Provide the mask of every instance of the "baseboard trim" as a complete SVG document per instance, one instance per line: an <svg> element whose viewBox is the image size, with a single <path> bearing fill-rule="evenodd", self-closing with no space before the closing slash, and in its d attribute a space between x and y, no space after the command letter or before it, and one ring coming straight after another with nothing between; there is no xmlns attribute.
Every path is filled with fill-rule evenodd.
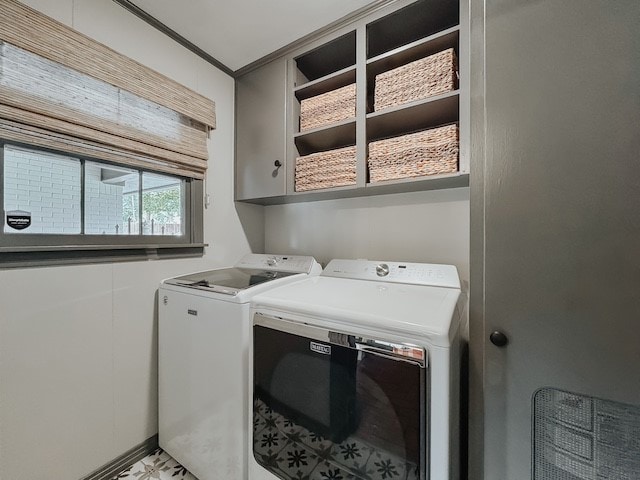
<svg viewBox="0 0 640 480"><path fill-rule="evenodd" d="M80 480L109 480L127 468L154 451L158 448L158 435L156 434L108 463L104 465L90 474Z"/></svg>

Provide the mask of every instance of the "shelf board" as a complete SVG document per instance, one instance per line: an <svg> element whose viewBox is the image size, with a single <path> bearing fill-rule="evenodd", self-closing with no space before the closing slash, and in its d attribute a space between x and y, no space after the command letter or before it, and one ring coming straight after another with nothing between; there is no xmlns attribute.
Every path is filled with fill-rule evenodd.
<svg viewBox="0 0 640 480"><path fill-rule="evenodd" d="M342 198L346 195L347 196L353 191L359 189L354 185L347 185L345 186L340 186L327 188L308 191L297 192L293 192L287 196L292 198L292 201L296 201L295 198L302 198L304 202L309 196L315 197L319 194L319 198L323 196L327 196L331 197L336 196L336 198Z"/></svg>
<svg viewBox="0 0 640 480"><path fill-rule="evenodd" d="M439 52L449 48L453 48L458 52L458 47L460 30L459 26L455 26L432 35L382 54L367 60L367 78L371 80L378 74L393 69L411 62Z"/></svg>
<svg viewBox="0 0 640 480"><path fill-rule="evenodd" d="M356 123L355 119L348 119L343 121L334 123L329 126L315 129L307 131L294 135L294 141L300 155L306 155L311 153L333 149L355 144L356 127Z"/></svg>
<svg viewBox="0 0 640 480"><path fill-rule="evenodd" d="M448 0L418 0L407 6L402 8L367 25L367 50L372 57L428 36L447 28L460 24L460 2Z"/></svg>
<svg viewBox="0 0 640 480"><path fill-rule="evenodd" d="M386 109L368 114L366 122L367 136L368 141L373 141L426 128L459 121L459 90L450 92Z"/></svg>
<svg viewBox="0 0 640 480"><path fill-rule="evenodd" d="M320 78L311 82L305 83L295 88L294 91L296 98L301 101L302 100L334 90L356 82L356 67L354 65Z"/></svg>
<svg viewBox="0 0 640 480"><path fill-rule="evenodd" d="M419 177L411 177L372 183L367 183L365 188L373 190L378 194L388 190L388 193L396 193L399 191L408 191L407 188L412 188L410 191L449 188L454 188L458 186L468 186L468 173L464 172L451 173L425 176ZM430 188L423 188L427 186Z"/></svg>
<svg viewBox="0 0 640 480"><path fill-rule="evenodd" d="M273 197L242 200L242 202L263 205L272 205L349 198L421 191L469 187L469 175L466 171L457 173L437 175L426 177L413 178L368 184L364 187L338 187L320 191L300 192L289 195Z"/></svg>

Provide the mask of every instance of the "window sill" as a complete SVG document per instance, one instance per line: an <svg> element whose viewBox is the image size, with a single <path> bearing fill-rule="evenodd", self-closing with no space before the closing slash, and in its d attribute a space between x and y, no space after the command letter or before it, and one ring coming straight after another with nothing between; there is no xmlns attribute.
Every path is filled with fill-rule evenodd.
<svg viewBox="0 0 640 480"><path fill-rule="evenodd" d="M202 257L207 244L199 243L195 244L156 244L134 245L76 245L4 247L0 247L0 269L71 265L156 260L182 258Z"/></svg>

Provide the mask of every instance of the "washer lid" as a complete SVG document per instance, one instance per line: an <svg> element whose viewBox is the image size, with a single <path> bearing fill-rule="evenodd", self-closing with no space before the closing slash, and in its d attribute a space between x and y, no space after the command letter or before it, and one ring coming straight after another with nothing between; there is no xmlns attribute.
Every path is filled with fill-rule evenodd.
<svg viewBox="0 0 640 480"><path fill-rule="evenodd" d="M322 269L313 257L296 255L247 254L238 261L234 267L224 268L194 273L170 279L164 280L164 284L172 285L235 296L244 291L257 285L298 274L308 274L313 275L318 274ZM251 293L259 293L255 291Z"/></svg>
<svg viewBox="0 0 640 480"><path fill-rule="evenodd" d="M276 279L284 278L292 275L296 275L296 272L287 272L256 269L234 268L227 268L194 273L166 280L164 283L167 284L232 295L236 295L241 291L262 283L272 281Z"/></svg>
<svg viewBox="0 0 640 480"><path fill-rule="evenodd" d="M294 313L315 317L320 321L336 322L353 328L364 327L378 331L397 334L407 337L425 340L434 345L449 347L459 324L459 313L456 308L461 293L460 289L429 286L318 276L270 290L253 298L254 307L258 310L262 308Z"/></svg>

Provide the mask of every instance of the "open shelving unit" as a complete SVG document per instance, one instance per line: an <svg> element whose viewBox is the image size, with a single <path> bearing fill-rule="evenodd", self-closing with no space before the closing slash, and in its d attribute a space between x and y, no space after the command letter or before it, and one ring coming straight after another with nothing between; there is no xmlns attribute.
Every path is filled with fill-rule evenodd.
<svg viewBox="0 0 640 480"><path fill-rule="evenodd" d="M356 82L356 31L354 30L323 45L293 59L295 66L295 84L293 88L293 95L295 99L294 115L296 122L293 138L296 149L299 156L352 145L356 143L356 118L347 119L309 130L300 131L300 102L306 99L329 92Z"/></svg>
<svg viewBox="0 0 640 480"><path fill-rule="evenodd" d="M294 60L296 64L296 85L293 90L296 101L295 117L299 120L300 112L300 102L306 99L329 92L356 82L355 47L355 30ZM305 155L316 152L355 144L355 118L332 123L326 126L300 132L299 121L294 136L294 142L300 155ZM331 52L338 52L340 62L328 60Z"/></svg>
<svg viewBox="0 0 640 480"><path fill-rule="evenodd" d="M378 110L374 110L374 97L376 76L450 48L459 56L460 18L458 2L420 0L366 25L366 110L365 117L366 143L411 133L452 123L459 123L460 102L458 89ZM460 160L458 172L434 175L402 178L372 183L368 178L365 187L369 189L392 185L410 186L415 181L425 188L442 188L452 182L458 186L457 181L468 183L467 169L460 169Z"/></svg>
<svg viewBox="0 0 640 480"><path fill-rule="evenodd" d="M459 89L374 112L374 88L377 75L450 48L460 57L460 8L457 1L445 0L419 0L385 14L368 18L354 25L353 31L293 57L295 76L290 95L293 104L293 135L289 160L290 168L294 171L296 157L355 144L358 148L357 166L358 180L355 186L334 188L303 192L295 192L294 173L290 171L287 194L297 201L322 198L336 198L348 196L352 189L355 196L394 192L455 187L468 185L468 162L460 159L458 172L454 173L397 179L373 183L368 180L367 164L368 146L370 142L460 121L460 98ZM300 101L328 92L356 82L357 94L357 117L303 132L299 131Z"/></svg>
<svg viewBox="0 0 640 480"><path fill-rule="evenodd" d="M267 204L350 197L468 186L469 178L468 140L469 136L469 111L468 48L468 7L457 0L394 0L337 27L320 37L310 39L302 46L287 54L285 151L286 190L281 195L247 200ZM370 183L367 162L369 143L453 123L458 124L460 139L460 152L457 172L399 179ZM454 49L458 62L458 87L445 93L374 111L375 76L450 48ZM356 185L301 192L295 192L295 158L347 146L356 146ZM300 132L301 102L352 84L356 85L356 109L354 117Z"/></svg>

